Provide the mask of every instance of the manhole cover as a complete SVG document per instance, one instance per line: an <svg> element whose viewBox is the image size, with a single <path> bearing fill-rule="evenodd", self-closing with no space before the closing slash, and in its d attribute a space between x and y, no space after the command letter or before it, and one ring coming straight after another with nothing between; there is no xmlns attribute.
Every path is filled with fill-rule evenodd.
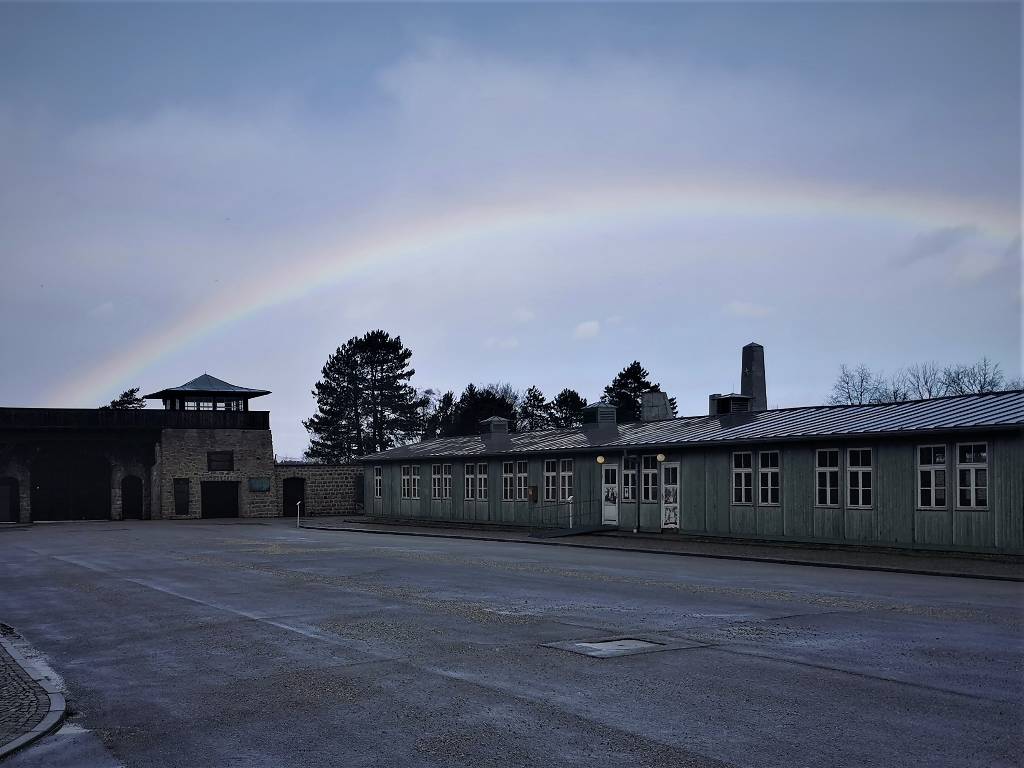
<svg viewBox="0 0 1024 768"><path fill-rule="evenodd" d="M661 651L700 647L704 644L688 641L681 641L673 639L647 639L632 637L616 637L585 641L563 641L544 644L545 646L597 658L608 658Z"/></svg>

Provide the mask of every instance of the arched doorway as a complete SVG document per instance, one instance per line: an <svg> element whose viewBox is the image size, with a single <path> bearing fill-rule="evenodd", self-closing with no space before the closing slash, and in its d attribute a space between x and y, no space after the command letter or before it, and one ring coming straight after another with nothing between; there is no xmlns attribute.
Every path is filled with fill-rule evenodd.
<svg viewBox="0 0 1024 768"><path fill-rule="evenodd" d="M49 521L62 520L104 520L110 518L110 500L111 472L109 463L102 454L84 447L79 449L54 449L40 454L33 463L31 469L31 514L33 520Z"/></svg>
<svg viewBox="0 0 1024 768"><path fill-rule="evenodd" d="M121 485L122 519L131 519L140 520L143 516L143 481L137 476L132 475L122 478Z"/></svg>
<svg viewBox="0 0 1024 768"><path fill-rule="evenodd" d="M301 478L288 478L283 481L283 516L292 516L296 515L298 502L302 502L301 507L302 514L306 514L305 493L305 479Z"/></svg>
<svg viewBox="0 0 1024 768"><path fill-rule="evenodd" d="M20 512L20 505L19 484L17 478L6 477L0 479L0 522L19 522Z"/></svg>

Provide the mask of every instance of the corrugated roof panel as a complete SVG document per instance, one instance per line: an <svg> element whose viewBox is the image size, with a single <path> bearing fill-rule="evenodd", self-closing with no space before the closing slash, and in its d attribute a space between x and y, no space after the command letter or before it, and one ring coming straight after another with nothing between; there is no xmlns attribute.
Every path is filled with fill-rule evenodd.
<svg viewBox="0 0 1024 768"><path fill-rule="evenodd" d="M1005 392L940 398L902 403L855 406L816 406L751 413L685 417L657 422L621 424L615 432L586 432L582 429L554 430L509 434L509 441L497 450L486 445L481 435L438 439L396 448L364 459L397 459L489 454L508 454L592 448L694 444L704 442L744 442L780 439L829 437L845 435L912 432L985 427L1024 427L1024 391Z"/></svg>

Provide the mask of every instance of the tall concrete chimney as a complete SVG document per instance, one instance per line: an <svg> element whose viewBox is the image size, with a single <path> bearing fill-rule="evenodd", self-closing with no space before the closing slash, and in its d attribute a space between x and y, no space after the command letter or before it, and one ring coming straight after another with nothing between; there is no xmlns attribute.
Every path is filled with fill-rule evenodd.
<svg viewBox="0 0 1024 768"><path fill-rule="evenodd" d="M767 411L766 381L764 361L764 348L756 342L751 342L742 348L741 394L751 397L750 408L752 412Z"/></svg>

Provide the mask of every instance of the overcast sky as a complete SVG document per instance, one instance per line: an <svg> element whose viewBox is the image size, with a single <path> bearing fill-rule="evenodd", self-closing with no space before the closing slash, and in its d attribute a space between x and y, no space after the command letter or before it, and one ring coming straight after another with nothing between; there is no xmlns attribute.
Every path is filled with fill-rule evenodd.
<svg viewBox="0 0 1024 768"><path fill-rule="evenodd" d="M549 396L569 385L593 401L619 368L638 358L687 413L705 412L708 393L737 389L741 346L754 339L765 346L770 406L821 403L841 363L863 362L887 372L914 361L973 361L987 354L1015 377L1021 368L1021 8L1008 4L762 4L748 5L0 5L0 405L96 406L132 385L147 392L182 383L205 371L239 385L267 389L278 455L300 455L307 442L300 420L314 411L310 390L328 354L344 340L378 326L400 336L413 352L416 386L460 391L468 381L539 385Z"/></svg>

